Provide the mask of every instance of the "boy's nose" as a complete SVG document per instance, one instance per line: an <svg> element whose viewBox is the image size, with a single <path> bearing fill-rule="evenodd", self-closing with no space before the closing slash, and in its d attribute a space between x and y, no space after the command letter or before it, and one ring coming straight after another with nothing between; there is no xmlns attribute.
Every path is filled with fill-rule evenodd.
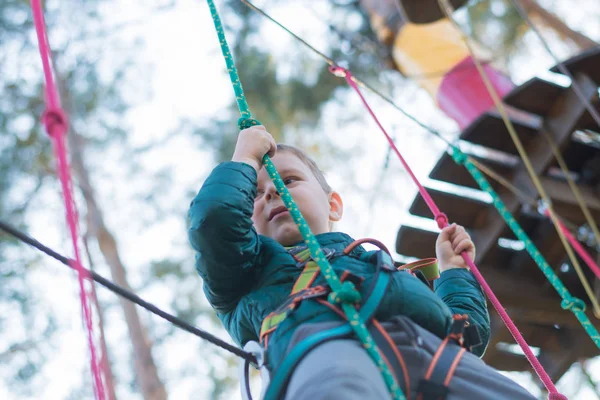
<svg viewBox="0 0 600 400"><path fill-rule="evenodd" d="M279 198L279 194L274 185L271 185L267 188L266 195L265 194L267 201L272 199L274 196L278 196Z"/></svg>

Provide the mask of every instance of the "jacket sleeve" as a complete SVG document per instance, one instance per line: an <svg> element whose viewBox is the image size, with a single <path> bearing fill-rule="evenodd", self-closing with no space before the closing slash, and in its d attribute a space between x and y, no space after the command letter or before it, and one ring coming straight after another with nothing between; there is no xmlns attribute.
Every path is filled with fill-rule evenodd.
<svg viewBox="0 0 600 400"><path fill-rule="evenodd" d="M434 289L437 294L451 310L453 314L468 314L470 323L475 325L479 333L482 344L472 349L473 353L478 356L482 356L489 342L490 336L490 319L485 296L479 284L471 272L465 269L450 269L442 273L439 279L434 282Z"/></svg>
<svg viewBox="0 0 600 400"><path fill-rule="evenodd" d="M189 224L188 237L192 246L196 251L196 268L204 281L204 290L209 301L218 313L227 313L233 310L242 296L247 293L252 284L253 270L260 251L260 239L252 224L253 204L256 192L256 171L246 163L226 162L217 166L206 180L191 205L189 212Z"/></svg>

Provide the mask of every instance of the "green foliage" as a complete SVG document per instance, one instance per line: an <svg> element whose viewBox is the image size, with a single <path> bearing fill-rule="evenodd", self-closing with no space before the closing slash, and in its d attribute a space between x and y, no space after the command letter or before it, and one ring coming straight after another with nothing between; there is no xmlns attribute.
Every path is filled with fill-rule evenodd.
<svg viewBox="0 0 600 400"><path fill-rule="evenodd" d="M222 18L250 109L254 117L261 121L278 141L296 140L300 133L315 139L318 144L314 149L317 154L320 146L328 147L327 139L316 129L323 117L321 113L322 106L332 99L338 88L346 89L347 84L343 78L333 76L328 69L329 65L320 58L315 61L314 53L294 40L292 58L283 58L271 53L268 39L259 35L261 26L271 23L240 2L235 0L226 2L226 6L220 7ZM335 23L321 22L330 29L331 35L327 40L312 44L318 48L324 47L328 56L343 66L348 67L358 76L365 76L371 85L386 92L391 90L381 75L389 56L385 47L377 43L366 16L356 3L334 5L335 10L330 14L335 17ZM234 100L224 112L195 130L204 144L216 150L215 161L222 161L231 158L237 137L235 122L239 118ZM346 26L350 16L360 21L359 26ZM357 115L354 110L348 116ZM283 76L282 70L288 71ZM286 33L281 31L285 38Z"/></svg>
<svg viewBox="0 0 600 400"><path fill-rule="evenodd" d="M494 53L493 58L502 60L506 63L511 55L520 48L521 40L529 29L528 25L519 14L517 9L513 5L511 0L492 0L479 2L467 8L468 20L470 32L475 39L486 46L489 49L494 49Z"/></svg>

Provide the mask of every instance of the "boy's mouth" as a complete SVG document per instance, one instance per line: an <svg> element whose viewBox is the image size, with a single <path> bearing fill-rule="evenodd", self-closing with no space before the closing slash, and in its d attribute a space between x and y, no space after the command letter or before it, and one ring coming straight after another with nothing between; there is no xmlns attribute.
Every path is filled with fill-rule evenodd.
<svg viewBox="0 0 600 400"><path fill-rule="evenodd" d="M271 220L278 215L289 211L288 210L285 206L280 206L275 208L269 213L268 221L272 221Z"/></svg>

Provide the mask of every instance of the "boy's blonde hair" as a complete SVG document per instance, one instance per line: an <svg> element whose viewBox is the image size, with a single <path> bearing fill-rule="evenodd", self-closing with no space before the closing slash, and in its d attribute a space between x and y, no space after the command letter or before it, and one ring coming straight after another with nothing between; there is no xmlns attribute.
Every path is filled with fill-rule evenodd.
<svg viewBox="0 0 600 400"><path fill-rule="evenodd" d="M277 144L277 151L283 151L291 153L303 162L311 171L326 194L330 194L333 190L326 180L326 179L323 173L319 168L315 161L303 150L294 146L285 144Z"/></svg>

